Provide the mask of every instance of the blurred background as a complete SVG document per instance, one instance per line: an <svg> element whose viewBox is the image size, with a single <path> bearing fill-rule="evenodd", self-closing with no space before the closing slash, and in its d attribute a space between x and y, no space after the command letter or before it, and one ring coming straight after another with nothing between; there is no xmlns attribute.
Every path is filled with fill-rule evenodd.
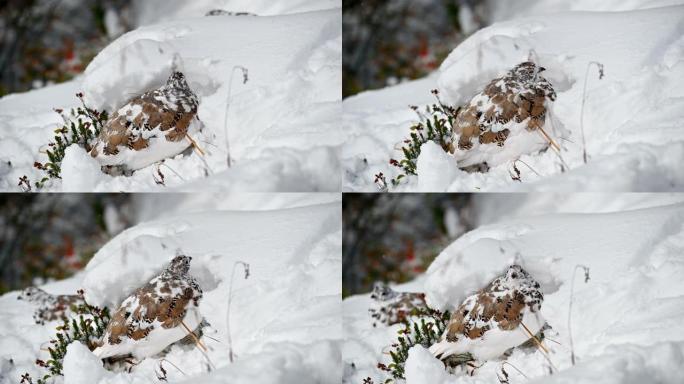
<svg viewBox="0 0 684 384"><path fill-rule="evenodd" d="M203 17L211 10L220 15L226 12L248 12L261 15L298 12L300 8L311 9L313 5L304 3L318 0L103 0L0 0L0 97L10 93L22 92L68 81L82 73L93 58L107 45L121 35L136 28L178 18ZM329 1L319 0L320 8L327 8Z"/></svg>
<svg viewBox="0 0 684 384"><path fill-rule="evenodd" d="M128 194L0 194L0 294L33 285L40 285L50 281L62 279L70 276L82 269L98 249L112 237L132 224L132 195Z"/></svg>
<svg viewBox="0 0 684 384"><path fill-rule="evenodd" d="M419 277L442 250L465 233L482 226L507 220L560 213L605 213L684 203L684 194L680 193L505 193L478 193L472 194L452 193L356 194L344 193L343 198L343 296L370 292L374 282L403 283Z"/></svg>
<svg viewBox="0 0 684 384"><path fill-rule="evenodd" d="M219 192L202 193L126 194L0 194L0 295L6 292L66 278L80 271L105 243L124 230L140 223L177 215L185 215L197 212L272 210L339 202L340 196L335 193L316 193L312 194L294 193L281 194L267 193L230 194Z"/></svg>
<svg viewBox="0 0 684 384"><path fill-rule="evenodd" d="M26 91L69 80L83 71L87 65L100 50L115 38L132 28L133 12L131 0L2 0L0 4L0 96L10 93Z"/></svg>
<svg viewBox="0 0 684 384"><path fill-rule="evenodd" d="M370 291L374 282L379 281L400 283L410 281L423 272L444 247L463 234L473 228L471 207L472 195L468 194L345 194L343 196L343 296Z"/></svg>
<svg viewBox="0 0 684 384"><path fill-rule="evenodd" d="M435 70L451 51L469 35L486 25L487 1L478 0L343 0L343 98L365 90L381 88L407 80L420 78Z"/></svg>
<svg viewBox="0 0 684 384"><path fill-rule="evenodd" d="M455 47L472 34L493 23L518 18L570 10L577 11L615 11L648 8L681 3L681 0L605 0L601 1L585 0L343 0L343 98L367 90L376 89L423 77L434 71Z"/></svg>

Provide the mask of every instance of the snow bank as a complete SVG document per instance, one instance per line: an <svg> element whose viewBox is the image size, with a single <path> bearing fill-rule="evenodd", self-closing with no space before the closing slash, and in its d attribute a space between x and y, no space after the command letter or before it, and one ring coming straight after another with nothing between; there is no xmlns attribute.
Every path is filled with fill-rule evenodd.
<svg viewBox="0 0 684 384"><path fill-rule="evenodd" d="M184 375L166 362L162 362L169 382L308 383L339 383L341 375L341 355L339 341L342 337L341 318L341 209L339 196L327 195L328 203L307 205L297 199L307 196L272 196L271 209L256 211L230 211L220 207L248 200L245 196L230 203L221 203L208 194L201 204L192 196L171 195L159 197L136 196L143 205L147 199L157 199L168 204L154 220L136 225L119 234L99 250L81 274L45 287L48 292L72 293L82 287L90 304L117 306L129 294L152 277L179 251L192 256L190 272L198 281L204 292L199 311L210 324L202 340L209 350L208 355L217 369L209 372L204 356L193 346L173 346L164 358L184 371ZM13 359L13 367L1 371L0 384L16 383L21 374L28 371L35 378L42 374L34 364L36 358L46 359L47 352L40 349L53 336L54 328L34 324L32 318L33 308L25 302L16 300L17 291L0 296L0 319L5 325L0 330L0 365ZM95 368L91 353L80 346L71 345L65 361L65 382L119 383L156 381L161 359L149 358L136 365L131 372L109 373ZM227 325L227 308L229 289L233 275L230 325L235 363L229 363ZM245 280L243 270L238 261L249 263L249 278ZM258 196L246 206L267 200L266 196ZM296 208L274 208L290 205Z"/></svg>
<svg viewBox="0 0 684 384"><path fill-rule="evenodd" d="M555 12L566 11L603 11L607 12L624 11L655 8L676 5L681 5L681 0L604 0L599 2L591 0L519 0L514 3L506 0L487 0L489 13L487 17L494 21L501 21L528 16L532 14L537 15L542 15Z"/></svg>
<svg viewBox="0 0 684 384"><path fill-rule="evenodd" d="M558 96L553 108L553 120L570 132L561 155L571 170L562 173L556 154L550 150L538 155L523 155L518 165L523 183L511 179L512 164L508 163L493 167L487 174L456 174L434 191L544 190L559 191L660 191L684 189L684 180L679 165L684 157L684 135L681 124L684 108L682 95L684 73L683 26L679 21L684 17L684 5L623 12L566 12L521 17L498 23L477 32L453 50L442 64L437 74L425 79L351 97L343 102L350 147L343 152L345 175L344 190L374 190L373 175L380 172L391 178L399 171L388 164L389 158L401 158L400 145L416 115L405 106L433 103L429 90L437 87L444 101L457 105L465 102L491 80L530 57L546 68L545 77L553 84ZM596 65L589 68L584 116L584 130L590 162L585 165L582 160L580 115L585 77L590 61L603 64L605 76L599 81ZM409 182L397 191L412 191L421 188ZM555 2L556 10L567 9L561 3ZM358 166L361 159L366 159L365 166Z"/></svg>
<svg viewBox="0 0 684 384"><path fill-rule="evenodd" d="M647 382L664 383L676 383L681 381L681 376L676 367L681 367L684 362L684 342L664 342L651 346L647 346L631 344L622 344L618 346L608 348L605 355L597 356L579 363L575 366L563 371L556 375L533 380L532 383L593 383L600 382L608 384L638 384Z"/></svg>
<svg viewBox="0 0 684 384"><path fill-rule="evenodd" d="M443 383L451 379L451 376L444 370L444 366L439 360L434 358L432 354L424 347L418 345L409 349L409 354L406 363L406 368L405 375L407 383L423 384L436 383Z"/></svg>
<svg viewBox="0 0 684 384"><path fill-rule="evenodd" d="M210 384L222 384L227 382L241 384L263 383L268 384L291 383L313 384L322 383L339 383L341 375L340 355L339 348L330 342L317 342L309 345L305 348L297 347L286 344L270 344L264 354L247 359L238 361L229 367L222 368L213 373L184 381L183 383L191 384L199 382Z"/></svg>
<svg viewBox="0 0 684 384"><path fill-rule="evenodd" d="M72 145L66 148L62 163L61 170L63 192L94 191L97 184L101 181L106 180L106 176L102 173L100 164L87 153L84 148L77 145Z"/></svg>
<svg viewBox="0 0 684 384"><path fill-rule="evenodd" d="M473 219L477 226L495 223L517 217L526 217L559 213L607 213L640 209L684 203L684 194L678 193L621 193L617 199L615 194L609 193L536 193L532 194L478 194L473 196Z"/></svg>
<svg viewBox="0 0 684 384"><path fill-rule="evenodd" d="M113 111L134 96L163 84L174 67L184 72L189 85L200 99L198 115L204 124L207 137L196 138L206 155L201 158L196 152L167 160L161 170L166 175L163 186L155 182L159 177L152 165L129 176L99 178L90 181L98 191L138 191L161 190L171 187L187 190L288 191L338 191L340 187L338 150L343 140L339 127L341 112L341 10L327 1L316 5L311 2L290 2L280 6L262 4L269 11L324 9L315 11L260 17L226 16L203 16L192 12L169 16L168 21L138 28L118 38L99 53L88 66L82 77L65 84L0 99L0 143L12 140L19 142L12 150L0 153L0 189L17 191L18 178L26 173L32 181L40 178L40 172L32 167L34 161L45 162L45 155L38 151L48 143L61 119L51 108L77 106L76 92L82 90L89 106ZM223 3L187 3L186 8L222 7ZM65 186L57 181L49 186L50 190L61 191ZM233 167L227 168L227 135ZM244 83L241 67L246 69L248 81ZM223 129L227 112L228 130Z"/></svg>
<svg viewBox="0 0 684 384"><path fill-rule="evenodd" d="M433 142L427 142L421 146L421 154L418 159L416 170L418 175L418 190L427 192L446 189L451 181L457 174L462 172L450 156L437 144Z"/></svg>
<svg viewBox="0 0 684 384"><path fill-rule="evenodd" d="M79 342L73 342L67 348L67 352L63 362L64 384L90 384L99 382L103 377L113 376L113 374L105 370L101 360L94 355L86 346Z"/></svg>
<svg viewBox="0 0 684 384"><path fill-rule="evenodd" d="M642 203L634 196L612 195L613 200L621 200L624 208L605 213L551 213L535 216L520 212L469 232L445 249L418 280L396 289L426 291L428 303L438 308L455 308L468 293L480 288L512 261L520 263L541 283L545 298L541 311L552 329L548 336L562 344L544 343L551 351L550 357L560 372L548 377L548 364L538 352L517 350L507 359L534 382L605 382L626 383L649 382L675 383L679 381L677 368L684 359L684 324L680 321L684 313L684 285L679 277L684 271L684 203L671 203L673 197L651 195L650 207L637 209ZM345 341L343 352L346 382L358 382L369 375L378 383L385 379L375 367L376 362L387 362L388 357L382 353L396 339L398 327L372 327L367 311L370 300L366 294L344 299ZM431 363L427 354L413 348L406 368L408 384L442 376L443 365ZM495 382L500 362L490 361L476 371L475 377L470 378L461 373L448 376L448 382ZM573 367L570 361L570 343L567 319L571 284L577 264L589 267L590 280L585 283L582 269L578 270L575 282L572 327L574 348L578 363ZM516 371L505 367L512 380L524 379ZM483 202L495 197L482 196ZM593 200L589 193L584 199ZM436 378L434 383L445 382Z"/></svg>
<svg viewBox="0 0 684 384"><path fill-rule="evenodd" d="M195 0L191 2L184 0L134 0L136 19L139 26L157 23L157 22L204 16L208 12L216 9L231 12L246 12L262 16L297 13L339 8L339 0L280 0L276 2L269 0ZM241 17L252 17L250 16L237 16Z"/></svg>
<svg viewBox="0 0 684 384"><path fill-rule="evenodd" d="M225 368L209 375L244 382L254 375L253 367L260 364L269 364L268 376L290 380L311 371L311 378L322 374L321 370L331 365L326 360L336 353L334 344L325 344L340 337L339 317L341 220L339 203L272 211L250 212L222 212L186 214L141 224L122 233L102 248L86 267L83 284L88 302L100 305L118 305L123 298L154 275L178 251L193 256L190 273L197 278L204 291L204 298L200 305L200 311L212 326L213 337L225 341L227 296L234 265L238 260L250 263L250 278L244 281L241 267L237 266L233 288L231 322L233 349L243 364L226 366L227 352L225 346L214 344L214 351L208 354L216 365ZM202 372L203 362L198 351L191 351L192 358L178 350L171 361L185 361L196 374ZM307 358L309 347L322 352L316 356ZM316 371L312 368L322 362L326 363ZM331 376L324 379L336 382ZM282 230L287 227L287 236Z"/></svg>

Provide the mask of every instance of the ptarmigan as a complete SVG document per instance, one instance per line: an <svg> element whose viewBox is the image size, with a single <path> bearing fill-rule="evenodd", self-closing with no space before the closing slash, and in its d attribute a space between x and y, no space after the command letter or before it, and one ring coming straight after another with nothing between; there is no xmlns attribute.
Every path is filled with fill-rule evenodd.
<svg viewBox="0 0 684 384"><path fill-rule="evenodd" d="M72 313L71 306L78 306L86 303L80 295L54 295L36 287L28 287L20 293L17 299L24 300L37 305L38 307L35 311L33 317L37 324L43 324L47 321L64 320Z"/></svg>
<svg viewBox="0 0 684 384"><path fill-rule="evenodd" d="M391 325L401 322L414 312L428 309L425 300L425 293L403 292L397 292L391 289L387 284L381 283L376 283L370 297L374 300L374 304L369 310L371 317L386 325Z"/></svg>
<svg viewBox="0 0 684 384"><path fill-rule="evenodd" d="M517 65L504 76L491 81L482 92L474 96L468 104L458 110L454 126L454 134L458 139L457 148L452 149L460 168L467 168L476 165L493 166L516 159L523 154L535 153L548 147L550 138L546 137L548 133L543 127L546 120L547 108L557 98L552 84L539 74L546 69L531 62L524 62Z"/></svg>
<svg viewBox="0 0 684 384"><path fill-rule="evenodd" d="M102 165L102 170L107 173L129 173L169 157L173 157L187 149L192 143L192 137L201 130L202 126L197 116L198 98L188 85L183 74L176 71L171 74L164 86L133 98L113 114L105 124L90 152L91 156L97 159Z"/></svg>
<svg viewBox="0 0 684 384"><path fill-rule="evenodd" d="M120 306L114 313L106 329L102 345L93 351L96 356L103 358L130 354L139 359L157 354L171 344L188 336L188 330L195 330L203 321L198 309L199 301L202 297L202 291L195 279L188 274L191 256L176 256L161 273L124 300Z"/></svg>
<svg viewBox="0 0 684 384"><path fill-rule="evenodd" d="M519 346L531 338L525 327L535 336L546 323L540 312L543 296L539 284L519 265L511 265L505 273L491 282L487 287L468 297L464 301L452 315L447 327L440 340L429 348L431 353L442 360L452 355L469 353L477 360L489 360L503 355L508 349Z"/></svg>

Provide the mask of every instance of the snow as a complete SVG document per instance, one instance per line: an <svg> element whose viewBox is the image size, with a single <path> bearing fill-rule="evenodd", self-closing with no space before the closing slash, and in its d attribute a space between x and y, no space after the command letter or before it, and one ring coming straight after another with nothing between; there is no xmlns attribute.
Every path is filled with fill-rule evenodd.
<svg viewBox="0 0 684 384"><path fill-rule="evenodd" d="M523 328L519 328L509 331L494 328L486 332L485 338L479 339L471 339L467 337L462 337L456 343L443 340L430 346L429 351L435 356L445 357L465 353L470 353L472 357L479 361L490 360L495 359L503 355L508 349L522 344L529 340L530 336ZM529 330L533 334L537 334L544 326L545 320L539 313L535 313L525 310L521 321ZM467 308L472 310L474 303L474 299ZM482 326L488 323L484 322L480 322L477 326Z"/></svg>
<svg viewBox="0 0 684 384"><path fill-rule="evenodd" d="M450 379L450 375L443 369L443 365L439 360L434 358L432 354L426 349L420 345L416 345L409 350L405 374L406 380L409 383L443 383Z"/></svg>
<svg viewBox="0 0 684 384"><path fill-rule="evenodd" d="M546 195L531 194L527 195L479 195L475 197L475 207L483 207L491 203L498 208L498 216L487 210L477 210L475 222L485 223L455 241L438 256L425 273L412 282L393 288L402 291L424 291L429 305L443 309L452 309L460 304L465 296L489 282L490 278L513 262L519 263L541 284L544 297L540 312L553 329L546 335L560 343L543 342L550 352L550 358L559 371L552 376L548 375L549 365L538 351L515 350L508 360L534 382L591 382L628 383L651 382L674 383L680 381L677 372L684 360L684 326L681 322L684 305L684 285L680 277L684 271L684 203L681 196L647 195L576 194L553 207ZM387 348L396 338L399 326L373 328L366 310L371 302L368 294L349 297L343 301L345 382L356 383L369 376L377 382L384 381L385 375L375 367L378 362L388 363ZM443 365L420 349L413 348L406 369L408 383L440 383L497 382L496 373L502 363L496 360L488 361L471 378L460 371L448 376L443 376ZM568 307L574 270L578 264L589 267L590 280L585 283L581 268L575 277L572 319L572 333L577 364L571 365L568 323ZM506 365L511 381L524 379L519 373ZM612 202L601 212L590 212L591 205ZM505 216L503 203L508 198L511 207ZM545 204L537 205L537 199L546 200Z"/></svg>
<svg viewBox="0 0 684 384"><path fill-rule="evenodd" d="M105 370L101 360L92 353L86 346L79 342L73 342L67 348L67 352L63 364L63 370L65 379L63 384L86 384L97 383L103 378L113 376L113 374Z"/></svg>
<svg viewBox="0 0 684 384"><path fill-rule="evenodd" d="M342 374L340 360L341 318L341 204L339 195L316 196L312 195L287 196L271 195L270 207L259 210L245 210L267 200L267 195L259 195L249 204L247 195L224 201L206 193L202 203L197 195L137 195L139 207L154 201L167 209L153 218L151 212L140 213L147 220L125 230L100 249L82 272L73 277L41 287L51 293L72 293L82 287L90 304L118 306L125 297L160 271L179 250L193 257L189 274L196 278L204 292L199 311L210 324L204 331L202 342L209 348L208 355L216 369L208 373L204 356L193 346L173 346L164 358L181 368L183 374L164 361L169 382L191 382L338 383ZM34 363L36 358L46 359L48 353L39 349L52 337L54 323L39 327L31 318L33 307L16 299L18 291L1 296L0 360L5 364L12 357L14 366L2 369L0 384L16 383L21 374L28 371L35 379L41 373ZM92 353L71 346L67 354L70 370L65 371L64 382L85 382L100 383L155 382L161 358L146 358L130 372L101 373L93 367ZM237 261L249 263L250 274L247 280L238 264L232 283L230 326L235 363L229 363L226 312L233 268ZM242 200L243 210L228 210L230 205L239 205Z"/></svg>
<svg viewBox="0 0 684 384"><path fill-rule="evenodd" d="M63 192L93 191L100 181L106 180L106 176L102 172L100 168L100 164L87 153L84 148L73 144L66 148L61 168L62 182L62 188Z"/></svg>
<svg viewBox="0 0 684 384"><path fill-rule="evenodd" d="M421 155L418 160L416 169L418 174L418 190L427 192L435 190L442 190L448 187L449 180L453 179L456 174L462 172L450 156L437 144L433 142L426 142L421 147Z"/></svg>
<svg viewBox="0 0 684 384"><path fill-rule="evenodd" d="M195 0L191 2L184 0L135 0L135 7L138 18L138 25L147 25L162 21L183 19L189 17L203 17L208 11L219 9L230 12L246 12L264 16L307 12L338 8L340 4L338 0L282 0L275 2L268 0Z"/></svg>
<svg viewBox="0 0 684 384"><path fill-rule="evenodd" d="M82 90L87 105L113 112L133 96L164 85L174 64L184 73L190 87L200 98L198 114L207 136L197 143L207 154L203 157L192 153L165 161L162 171L166 177L164 185L155 183L156 171L152 165L131 175L92 180L96 191L155 191L171 189L193 190L282 191L335 191L340 189L338 152L344 138L338 128L341 112L341 13L338 2L289 1L278 6L265 2L260 3L267 16L203 16L205 8L220 8L228 3L203 1L180 4L157 4L156 19L165 21L140 27L118 38L101 51L88 66L83 75L69 82L35 91L0 98L0 143L13 143L0 153L0 190L18 191L17 180L24 175L35 181L42 174L32 166L35 161L46 162L43 150L61 121L51 108L68 108L80 105L74 94ZM226 166L227 146L224 125L225 113L232 168ZM47 186L48 191L63 191L63 184L58 179ZM153 14L153 1L138 5ZM241 71L237 67L246 67L248 80L245 84ZM256 2L248 7L253 10L260 7Z"/></svg>
<svg viewBox="0 0 684 384"><path fill-rule="evenodd" d="M517 166L521 173L522 183L511 179L511 161L494 167L486 174L455 173L432 191L531 191L668 191L684 189L684 180L679 165L684 156L682 79L684 75L683 25L679 22L684 16L684 6L654 7L666 3L630 2L620 2L619 12L605 12L604 3L544 1L525 4L543 3L539 10L556 13L537 14L533 5L498 15L516 18L498 22L477 32L454 49L436 72L425 78L376 91L370 91L345 99L343 126L349 137L342 154L344 172L343 191L375 191L374 175L381 171L388 179L396 176L399 170L389 165L389 158L401 159L401 143L418 117L406 106L413 105L423 106L436 101L429 92L437 88L443 101L457 105L465 103L493 78L500 76L515 65L530 58L547 69L543 75L553 84L558 96L552 107L553 128L569 130L569 136L560 142L564 148L561 154L569 170L561 171L561 161L552 149L540 154L531 153L521 156ZM589 162L583 163L580 117L585 77L587 81L584 116L584 131ZM395 191L416 191L422 188L410 179ZM498 2L491 5L496 12L513 7L511 3ZM604 76L600 81L596 65L586 68L591 61L604 65ZM597 9L604 12L569 11L569 9ZM531 148L534 143L521 143Z"/></svg>

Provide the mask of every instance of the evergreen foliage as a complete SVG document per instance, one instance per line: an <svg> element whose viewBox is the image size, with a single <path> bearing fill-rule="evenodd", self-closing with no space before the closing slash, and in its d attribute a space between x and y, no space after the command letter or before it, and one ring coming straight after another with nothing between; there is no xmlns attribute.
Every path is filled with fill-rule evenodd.
<svg viewBox="0 0 684 384"><path fill-rule="evenodd" d="M49 179L54 179L61 178L61 165L66 148L75 143L88 151L92 148L93 142L97 137L109 117L106 111L100 111L87 107L84 102L82 93L75 94L81 101L82 106L70 110L69 114L65 114L62 109L55 109L55 112L59 113L64 122L63 126L54 130L55 135L49 143L46 152L48 159L46 163L35 162L34 167L44 172L46 175L34 184L37 189L41 189ZM20 178L19 186L23 186L25 191L31 191L31 185L26 176Z"/></svg>
<svg viewBox="0 0 684 384"><path fill-rule="evenodd" d="M43 368L47 369L48 372L41 378L37 379L36 384L47 384L49 377L62 376L63 362L67 350L67 346L73 342L80 342L87 346L91 351L95 349L103 336L110 319L109 309L92 306L86 303L81 305L70 307L74 314L72 317L63 320L62 324L55 328L57 331L56 338L50 341L51 346L47 348L51 358L46 361L40 360L36 360L36 365ZM21 383L26 383L33 384L33 380L27 372L22 378ZM79 290L78 295L83 296L83 290Z"/></svg>
<svg viewBox="0 0 684 384"><path fill-rule="evenodd" d="M427 348L437 342L445 330L451 315L448 311L442 312L430 309L414 309L411 315L402 322L402 327L398 332L397 342L392 344L392 349L389 351L392 362L387 365L378 362L378 368L389 373L393 378L384 382L389 383L399 379L405 379L405 365L409 350L416 345L421 345ZM467 362L473 360L469 354L465 354L451 357L444 361L446 366L453 367Z"/></svg>
<svg viewBox="0 0 684 384"><path fill-rule="evenodd" d="M435 89L430 92L437 98L437 103L426 106L424 112L419 110L417 106L410 106L418 115L419 121L410 127L410 135L403 141L404 145L402 148L403 159L399 160L393 159L388 160L390 164L400 169L401 173L395 178L391 179L392 186L397 186L403 178L409 175L417 175L417 160L420 154L422 145L430 141L434 142L440 146L445 152L452 152L453 148L453 127L455 120L460 108L454 108L443 103L439 97L439 91ZM375 182L381 191L387 191L388 187L386 177L381 173L375 175Z"/></svg>

